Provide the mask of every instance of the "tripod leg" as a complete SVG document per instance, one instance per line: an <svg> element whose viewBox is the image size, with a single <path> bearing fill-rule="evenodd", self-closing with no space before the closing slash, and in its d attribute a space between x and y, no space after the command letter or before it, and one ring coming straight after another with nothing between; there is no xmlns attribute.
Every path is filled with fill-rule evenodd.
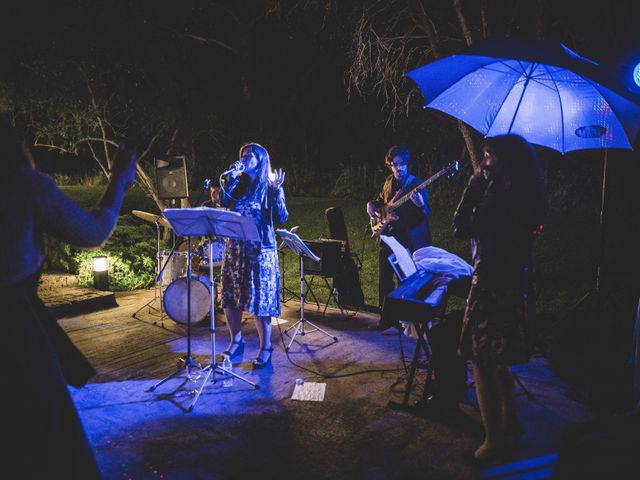
<svg viewBox="0 0 640 480"><path fill-rule="evenodd" d="M193 409L202 391L209 380L209 379L213 373L213 369L209 368L207 373L199 389L197 389L195 396L188 408L186 412L191 412ZM207 368L209 367L204 367Z"/></svg>
<svg viewBox="0 0 640 480"><path fill-rule="evenodd" d="M407 406L411 392L417 366L419 358L420 352L421 347L423 346L418 339L414 352L413 359L411 365L409 374L405 388L405 392L403 398L403 405Z"/></svg>
<svg viewBox="0 0 640 480"><path fill-rule="evenodd" d="M336 343L338 340L339 339L335 336L331 334L315 324L311 322L307 321L304 322L307 323L312 327L329 337L333 339Z"/></svg>
<svg viewBox="0 0 640 480"><path fill-rule="evenodd" d="M289 331L294 329L297 330L302 322L303 321L298 320L291 326L284 330L283 334L288 334Z"/></svg>
<svg viewBox="0 0 640 480"><path fill-rule="evenodd" d="M181 367L171 374L163 379L162 380L151 387L150 387L148 391L151 392L167 381L177 376L182 372L186 370L188 366L188 362L185 362L185 365Z"/></svg>
<svg viewBox="0 0 640 480"><path fill-rule="evenodd" d="M216 371L219 373L236 378L254 387L254 389L260 389L260 386L252 382L241 376L230 370L228 370L219 366L216 366Z"/></svg>
<svg viewBox="0 0 640 480"><path fill-rule="evenodd" d="M298 321L298 322L288 329L289 330L293 328L295 330L293 335L290 340L288 346L287 344L286 351L288 352L292 344L300 330L300 329L303 325L303 321ZM285 330L286 334L287 330Z"/></svg>
<svg viewBox="0 0 640 480"><path fill-rule="evenodd" d="M142 306L132 314L132 317L137 319L137 314L146 307L147 307L156 311L160 310L152 306L158 298L154 295L154 298L149 301Z"/></svg>
<svg viewBox="0 0 640 480"><path fill-rule="evenodd" d="M312 282L308 282L305 277L304 281L305 283L307 288L306 292L312 296L315 304L316 304L319 309L319 307L320 305L311 287L313 282L313 277L311 281Z"/></svg>

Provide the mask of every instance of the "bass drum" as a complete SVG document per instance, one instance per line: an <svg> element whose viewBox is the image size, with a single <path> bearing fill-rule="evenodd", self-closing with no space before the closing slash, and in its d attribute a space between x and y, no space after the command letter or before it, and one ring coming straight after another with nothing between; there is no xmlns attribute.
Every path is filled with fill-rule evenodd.
<svg viewBox="0 0 640 480"><path fill-rule="evenodd" d="M163 304L165 311L170 318L176 322L182 324L188 324L187 306L188 293L188 281L187 277L181 277L172 282L165 290L163 298ZM203 320L209 312L211 299L210 294L210 282L208 277L192 275L191 280L191 325L195 324ZM214 288L213 294L215 304L217 293Z"/></svg>

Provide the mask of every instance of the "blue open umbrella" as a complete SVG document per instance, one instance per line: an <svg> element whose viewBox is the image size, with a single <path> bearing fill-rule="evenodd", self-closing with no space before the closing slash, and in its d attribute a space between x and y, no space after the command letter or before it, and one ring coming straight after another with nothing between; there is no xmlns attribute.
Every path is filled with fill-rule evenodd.
<svg viewBox="0 0 640 480"><path fill-rule="evenodd" d="M606 74L598 64L577 54L561 43L545 41L528 42L509 38L501 40L486 40L458 54L435 61L406 74L421 90L426 107L442 111L468 124L486 136L513 133L521 135L532 143L548 147L563 153L574 150L597 148L611 148L632 149L633 142L640 128L640 104L607 79Z"/></svg>
<svg viewBox="0 0 640 480"><path fill-rule="evenodd" d="M580 56L561 43L545 41L529 42L508 38L480 42L461 53L435 61L405 74L419 86L425 101L425 107L442 111L466 123L487 136L512 133L521 135L531 143L548 147L563 153L575 150L605 148L600 219L600 250L595 287L578 301L572 310L595 295L599 302L603 292L600 279L603 255L607 154L609 148L631 150L640 127L640 102L608 78L607 74L596 62Z"/></svg>

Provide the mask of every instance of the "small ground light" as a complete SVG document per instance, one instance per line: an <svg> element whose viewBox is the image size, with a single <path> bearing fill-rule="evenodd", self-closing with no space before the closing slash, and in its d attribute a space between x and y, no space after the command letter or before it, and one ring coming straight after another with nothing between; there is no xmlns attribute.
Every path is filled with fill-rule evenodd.
<svg viewBox="0 0 640 480"><path fill-rule="evenodd" d="M93 285L95 289L100 290L107 290L109 281L108 274L108 260L106 256L93 256Z"/></svg>

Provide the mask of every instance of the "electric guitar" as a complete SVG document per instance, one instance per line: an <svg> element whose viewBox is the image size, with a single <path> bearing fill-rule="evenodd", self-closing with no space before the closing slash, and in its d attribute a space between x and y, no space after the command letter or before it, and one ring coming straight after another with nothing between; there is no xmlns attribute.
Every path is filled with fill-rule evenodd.
<svg viewBox="0 0 640 480"><path fill-rule="evenodd" d="M398 216L394 213L399 207L408 201L413 193L425 188L442 176L446 175L450 178L453 174L457 172L459 168L459 163L457 160L451 162L444 167L425 181L408 192L401 196L402 190L398 191L392 200L387 204L379 208L375 216L370 219L372 234L372 238L377 237L386 229L391 222L398 220Z"/></svg>

